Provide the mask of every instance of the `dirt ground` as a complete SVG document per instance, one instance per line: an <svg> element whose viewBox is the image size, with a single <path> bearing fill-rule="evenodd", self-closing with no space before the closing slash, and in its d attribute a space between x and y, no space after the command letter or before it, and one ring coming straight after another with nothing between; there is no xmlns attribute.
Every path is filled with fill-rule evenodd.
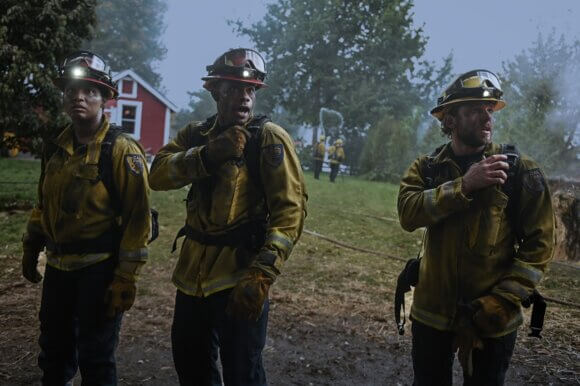
<svg viewBox="0 0 580 386"><path fill-rule="evenodd" d="M412 383L412 369L410 361L410 333L402 337L396 334L391 315L391 302L380 306L385 312L361 312L354 298L347 298L342 302L326 302L306 296L300 296L287 287L276 285L272 291L268 339L264 357L269 384L274 385L408 385ZM171 358L170 331L175 290L169 280L172 267L171 262L151 262L143 274L143 282L134 308L126 313L123 324L121 340L117 355L120 385L176 385L177 381ZM40 298L40 286L28 283L20 275L19 257L0 254L0 263L3 281L0 286L0 385L25 385L38 384L40 373L36 366L38 329L37 317ZM578 338L568 339L569 343L560 343L557 336L563 332L553 327L563 319L559 319L546 331L544 341L538 341L525 337L521 329L516 351L507 378L507 385L552 384L579 384ZM455 383L461 384L460 368L455 364ZM77 376L74 384L81 384Z"/></svg>

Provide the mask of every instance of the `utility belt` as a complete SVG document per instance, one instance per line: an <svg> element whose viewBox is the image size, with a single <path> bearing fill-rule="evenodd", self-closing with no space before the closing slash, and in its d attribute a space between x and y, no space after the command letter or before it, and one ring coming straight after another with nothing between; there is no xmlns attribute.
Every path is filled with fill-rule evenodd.
<svg viewBox="0 0 580 386"><path fill-rule="evenodd" d="M250 251L258 251L264 245L266 237L267 220L254 220L249 222L242 224L237 227L220 234L210 234L197 230L186 224L179 230L174 240L172 248L173 253L177 247L177 240L183 236L204 245L210 245L236 247L244 247Z"/></svg>
<svg viewBox="0 0 580 386"><path fill-rule="evenodd" d="M118 230L110 230L93 239L84 239L73 242L65 243L56 243L49 239L46 241L46 247L48 251L58 255L82 254L93 253L110 253L117 252L119 247L120 237Z"/></svg>

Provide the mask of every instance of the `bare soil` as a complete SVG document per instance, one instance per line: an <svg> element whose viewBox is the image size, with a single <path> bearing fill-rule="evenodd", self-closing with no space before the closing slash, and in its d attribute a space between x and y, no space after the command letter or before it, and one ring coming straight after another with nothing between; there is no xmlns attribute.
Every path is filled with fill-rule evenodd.
<svg viewBox="0 0 580 386"><path fill-rule="evenodd" d="M361 289L351 285L352 297L340 291L319 291L314 288L291 288L297 274L289 269L287 283L273 286L268 338L263 357L270 385L412 385L412 371L409 333L402 337L397 335L392 318L392 304L387 291L383 305L369 299ZM178 384L171 357L170 332L175 291L169 280L173 262L152 261L145 269L135 307L125 315L117 356L120 385L173 385ZM28 283L21 277L19 257L12 255L0 255L1 282L0 287L0 385L25 385L38 384L40 372L36 365L38 330L37 317L42 286ZM547 317L545 337L541 342L525 336L524 329L520 329L517 347L507 378L507 385L534 384L579 384L577 311L551 307ZM455 383L461 384L460 368L455 364ZM326 252L341 254L335 247L328 247ZM81 384L78 375L74 384ZM298 254L306 254L303 248Z"/></svg>

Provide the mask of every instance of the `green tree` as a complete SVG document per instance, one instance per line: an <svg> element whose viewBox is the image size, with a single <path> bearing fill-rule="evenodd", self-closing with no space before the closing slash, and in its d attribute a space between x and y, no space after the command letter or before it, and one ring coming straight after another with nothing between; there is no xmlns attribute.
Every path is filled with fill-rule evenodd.
<svg viewBox="0 0 580 386"><path fill-rule="evenodd" d="M53 81L58 75L58 67L66 55L78 48L83 40L89 37L95 22L95 0L66 1L62 0L46 1L36 0L32 1L4 0L0 4L0 73L2 77L0 84L0 128L3 139L5 131L15 132L23 148L32 151L38 151L38 141L33 140L40 136L47 137L52 136L64 121L61 113L62 99L60 91L54 86Z"/></svg>
<svg viewBox="0 0 580 386"><path fill-rule="evenodd" d="M199 90L188 93L190 99L187 108L178 110L174 118L172 124L172 135L175 136L179 130L192 121L203 121L212 115L216 113L216 105L210 93L204 89L199 89Z"/></svg>
<svg viewBox="0 0 580 386"><path fill-rule="evenodd" d="M520 150L536 158L549 173L565 173L572 172L578 175L579 144L578 131L580 119L580 90L577 85L580 80L580 41L568 43L562 35L559 39L553 32L546 37L539 35L531 48L518 54L513 60L504 63L502 77L507 107L497 114L496 141L516 144Z"/></svg>
<svg viewBox="0 0 580 386"><path fill-rule="evenodd" d="M168 6L163 0L97 0L97 25L94 37L83 46L103 56L114 71L120 71L131 68L155 87L160 87L162 78L155 68L155 62L162 60L166 54L166 49L160 40L165 30L163 18Z"/></svg>
<svg viewBox="0 0 580 386"><path fill-rule="evenodd" d="M262 20L247 27L240 21L234 23L239 33L246 35L252 40L259 51L265 53L269 61L268 83L272 86L266 92L270 107L280 105L295 117L296 122L310 125L314 128L313 142L317 136L319 112L323 107L339 111L344 115L345 129L354 128L361 129L376 121L386 112L396 117L406 115L418 99L417 94L407 92L415 88L411 79L418 60L422 56L426 42L422 29L413 27L412 1L397 0L346 1L342 0L283 0L268 5L268 11Z"/></svg>

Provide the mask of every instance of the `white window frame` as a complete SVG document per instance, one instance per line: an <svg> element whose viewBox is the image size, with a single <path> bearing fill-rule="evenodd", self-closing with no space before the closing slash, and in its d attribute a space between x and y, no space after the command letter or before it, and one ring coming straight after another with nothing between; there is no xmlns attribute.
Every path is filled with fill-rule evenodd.
<svg viewBox="0 0 580 386"><path fill-rule="evenodd" d="M133 79L130 77L126 77L118 81L118 87L119 95L120 97L135 98L137 97L137 82ZM125 80L130 81L134 84L132 84L132 89L131 93L124 93L122 92L123 88L123 84Z"/></svg>
<svg viewBox="0 0 580 386"><path fill-rule="evenodd" d="M138 101L118 100L117 103L117 111L116 124L122 127L123 111L123 106L136 106L135 126L134 133L130 133L135 140L140 140L141 131L142 111L142 102Z"/></svg>

